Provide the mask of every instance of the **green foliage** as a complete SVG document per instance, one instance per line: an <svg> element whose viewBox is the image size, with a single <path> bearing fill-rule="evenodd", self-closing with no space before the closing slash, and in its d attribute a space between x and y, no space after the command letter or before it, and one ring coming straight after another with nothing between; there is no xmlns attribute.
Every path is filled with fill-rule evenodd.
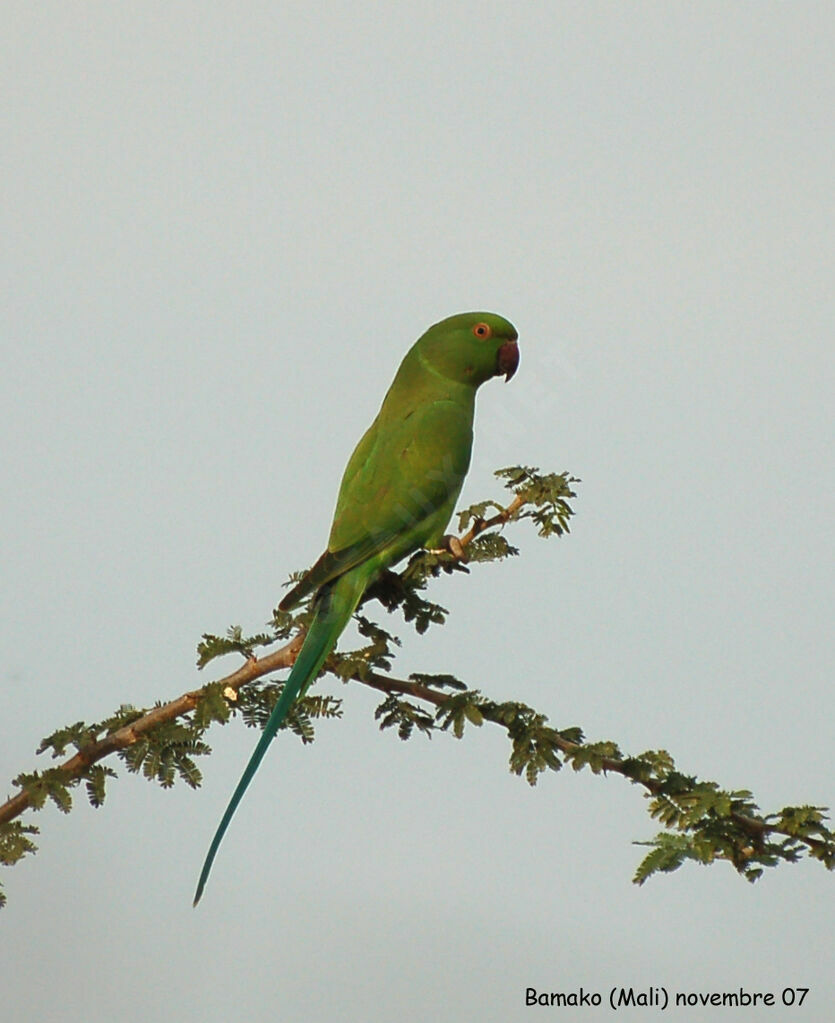
<svg viewBox="0 0 835 1023"><path fill-rule="evenodd" d="M522 703L511 701L497 703L484 698L476 689L450 695L436 710L436 719L441 730L451 730L456 738L462 739L467 722L478 727L486 720L499 725L505 729L511 741L510 770L517 775L524 775L530 785L535 785L540 775L547 770L558 771L562 766L560 755L561 744L566 742L564 735L546 724L548 718Z"/></svg>
<svg viewBox="0 0 835 1023"><path fill-rule="evenodd" d="M512 744L512 750L509 763L511 771L517 775L524 775L530 785L535 785L540 774L547 769L558 771L563 765L557 753L559 749L559 734L552 728L546 726L547 717L522 704L506 703L499 706L501 710L500 721L506 728Z"/></svg>
<svg viewBox="0 0 835 1023"><path fill-rule="evenodd" d="M706 864L727 861L748 881L757 880L766 868L808 856L835 870L835 834L828 827L825 807L799 805L763 816L748 789L729 790L678 771L668 751L658 749L627 757L612 741L586 742L580 727L554 728L545 716L520 701L494 702L449 674L412 673L405 684L380 673L389 672L400 640L364 615L357 614L358 630L367 643L357 650L331 653L324 668L340 679L365 682L388 693L374 712L382 730L395 729L401 740L442 730L461 740L468 728L493 723L505 731L510 742L509 769L533 786L545 771L556 772L567 762L576 772L587 768L597 775L615 773L644 788L650 816L666 829L650 841L637 843L650 849L636 869L634 880L640 885L654 874L676 871L686 860ZM42 740L37 752L68 759L58 766L17 776L15 784L31 810L40 810L49 800L64 814L72 808L72 789L83 783L91 806L103 806L107 784L117 773L97 761L115 753L130 771L169 789L178 778L194 789L202 782L196 759L212 752L203 738L208 729L239 717L248 727L263 728L284 687L280 681L258 679L232 688L229 679L210 683L179 701L145 710L122 704L112 716L92 725L81 721L59 728ZM364 604L375 599L389 612L398 612L419 634L446 621L448 610L424 597L429 584L437 577L488 562L500 562L519 553L500 532L508 525L529 518L541 537L568 534L576 479L566 473L540 475L537 469L522 466L502 469L495 474L515 496L507 507L490 498L459 512L458 523L465 545L462 558L448 551L416 553L400 573L388 571L365 593ZM309 600L295 614L274 609L267 631L245 637L239 625L229 628L224 637L205 633L198 647L199 667L231 652L252 660L256 649L291 639L310 624ZM283 724L306 744L314 739L314 720L342 717L340 698L308 694L294 705ZM13 812L0 821L0 863L10 866L35 850L36 827L11 819Z"/></svg>
<svg viewBox="0 0 835 1023"><path fill-rule="evenodd" d="M826 818L825 813L826 807L807 806L787 807L769 818L782 830L794 836L827 838L829 833L823 822Z"/></svg>
<svg viewBox="0 0 835 1023"><path fill-rule="evenodd" d="M28 797L30 806L36 810L41 810L49 798L62 813L69 813L72 807L72 800L69 789L73 779L59 767L46 769L42 772L21 773L13 780L13 784L21 789Z"/></svg>
<svg viewBox="0 0 835 1023"><path fill-rule="evenodd" d="M104 735L109 735L121 728L131 724L141 718L145 712L130 705L122 705L114 714L101 722L91 725L81 722L57 730L42 740L36 752L40 754L50 749L53 759L64 756L71 745L78 753L95 744Z"/></svg>
<svg viewBox="0 0 835 1023"><path fill-rule="evenodd" d="M290 730L300 738L305 745L311 742L315 739L313 719L340 718L342 715L340 699L328 696L307 695L293 706L282 724L281 728ZM269 682L254 682L238 692L236 709L241 715L247 726L263 729L284 688L283 683Z"/></svg>
<svg viewBox="0 0 835 1023"><path fill-rule="evenodd" d="M615 743L608 741L582 744L578 742L573 750L566 752L566 759L576 772L588 766L595 774L605 773L610 763L621 759L620 751ZM566 732L562 732L561 735L565 738Z"/></svg>
<svg viewBox="0 0 835 1023"><path fill-rule="evenodd" d="M95 808L101 807L105 800L105 782L107 778L117 778L116 772L109 767L99 764L95 764L90 767L87 773L85 784L89 802Z"/></svg>
<svg viewBox="0 0 835 1023"><path fill-rule="evenodd" d="M276 639L276 633L261 633L247 637L243 636L242 628L236 625L228 628L225 638L204 632L202 639L197 648L197 666L201 669L213 660L230 653L238 653L249 659L255 656L254 652L255 648L271 645ZM275 612L274 617L279 614L284 612Z"/></svg>
<svg viewBox="0 0 835 1023"><path fill-rule="evenodd" d="M668 873L678 869L687 858L699 860L693 847L693 841L689 836L665 833L661 833L654 841L634 844L653 846L653 850L642 861L636 869L633 880L637 884L641 885L653 874L660 871Z"/></svg>
<svg viewBox="0 0 835 1023"><path fill-rule="evenodd" d="M581 481L567 473L539 475L538 469L527 467L509 467L494 472L498 478L507 480L505 486L513 491L524 503L524 507L512 515L513 519L531 518L535 524L539 535L546 538L552 535L561 536L569 531L568 521L574 513L569 501L577 496L571 485Z"/></svg>
<svg viewBox="0 0 835 1023"><path fill-rule="evenodd" d="M468 547L468 562L480 562L501 561L509 557L519 555L518 549L510 545L504 536L495 532L485 532L474 539Z"/></svg>
<svg viewBox="0 0 835 1023"><path fill-rule="evenodd" d="M308 616L306 602L301 611L295 613L284 611L277 607L273 610L271 624L273 631L273 640L277 642L285 642L298 628L303 619L306 625Z"/></svg>
<svg viewBox="0 0 835 1023"><path fill-rule="evenodd" d="M76 722L76 723L57 730L43 739L36 752L41 753L51 748L53 757L64 756L68 747L73 746L77 752L95 741L96 735L84 722Z"/></svg>
<svg viewBox="0 0 835 1023"><path fill-rule="evenodd" d="M0 826L0 862L4 865L11 865L19 861L24 856L35 852L38 848L27 836L39 834L39 829L32 825L25 825L19 821L11 821Z"/></svg>
<svg viewBox="0 0 835 1023"><path fill-rule="evenodd" d="M503 506L494 500L490 499L472 505L458 513L458 533L463 533L470 527L482 524L488 517L488 511L500 516L504 513ZM498 471L495 475L499 475Z"/></svg>
<svg viewBox="0 0 835 1023"><path fill-rule="evenodd" d="M193 722L180 723L176 721L162 723L151 731L142 735L133 743L117 753L131 773L141 773L148 781L156 781L164 788L171 788L178 776L192 788L198 788L203 778L192 758L210 753L210 747L198 738Z"/></svg>
<svg viewBox="0 0 835 1023"><path fill-rule="evenodd" d="M232 706L227 695L227 690L222 682L215 682L205 686L192 714L192 724L202 733L214 722L224 725L228 722L232 714Z"/></svg>
<svg viewBox="0 0 835 1023"><path fill-rule="evenodd" d="M665 779L671 774L674 768L674 760L666 750L659 751L647 751L636 757L624 757L621 762L621 770L624 776L638 782L645 784L652 778Z"/></svg>
<svg viewBox="0 0 835 1023"><path fill-rule="evenodd" d="M671 872L689 858L706 865L720 859L730 862L741 876L752 882L761 876L765 867L774 867L780 862L796 862L803 853L820 860L830 869L835 869L835 835L824 824L824 807L786 808L775 815L762 816L749 790L723 790L715 782L705 782L677 772L669 754L648 753L634 759L633 764L643 762L644 769L636 772L650 789L648 795L650 816L676 832L662 832L651 842L639 843L653 848L636 870L635 881L641 884L656 871Z"/></svg>
<svg viewBox="0 0 835 1023"><path fill-rule="evenodd" d="M436 710L435 719L440 730L445 731L451 730L454 736L459 740L463 737L467 722L479 728L483 723L484 719L483 709L488 703L477 690L465 690L449 695L446 699Z"/></svg>
<svg viewBox="0 0 835 1023"><path fill-rule="evenodd" d="M430 624L444 625L448 613L447 609L436 603L425 600L420 592L426 588L427 580L432 574L422 559L439 559L436 555L417 554L413 556L406 570L401 575L389 571L366 593L365 601L375 596L390 613L399 608L406 622L413 624L418 634L425 634Z"/></svg>
<svg viewBox="0 0 835 1023"><path fill-rule="evenodd" d="M33 854L37 851L37 846L28 836L39 834L39 830L36 826L23 824L19 821L15 820L0 824L0 864L11 866L18 862L26 855ZM0 909L6 904L6 896L0 887Z"/></svg>
<svg viewBox="0 0 835 1023"><path fill-rule="evenodd" d="M366 618L358 614L356 618L359 633L369 639L370 643L358 650L341 654L334 653L328 660L328 665L343 682L352 679L365 681L374 669L390 670L392 654L391 646L400 646L400 640Z"/></svg>
<svg viewBox="0 0 835 1023"><path fill-rule="evenodd" d="M380 730L396 727L398 735L401 740L406 740L410 738L415 728L430 738L435 725L433 716L421 707L395 695L391 694L375 709L375 719L380 721Z"/></svg>

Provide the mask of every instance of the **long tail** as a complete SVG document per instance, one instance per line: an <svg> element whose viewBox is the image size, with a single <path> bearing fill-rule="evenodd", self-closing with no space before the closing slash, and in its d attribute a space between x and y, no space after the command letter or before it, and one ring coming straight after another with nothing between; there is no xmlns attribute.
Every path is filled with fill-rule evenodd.
<svg viewBox="0 0 835 1023"><path fill-rule="evenodd" d="M275 706L218 826L202 868L193 903L195 907L201 897L219 846L231 820L244 794L289 710L298 697L303 696L337 641L357 606L365 588L365 574L354 569L342 576L319 597L315 615L305 640L279 699Z"/></svg>

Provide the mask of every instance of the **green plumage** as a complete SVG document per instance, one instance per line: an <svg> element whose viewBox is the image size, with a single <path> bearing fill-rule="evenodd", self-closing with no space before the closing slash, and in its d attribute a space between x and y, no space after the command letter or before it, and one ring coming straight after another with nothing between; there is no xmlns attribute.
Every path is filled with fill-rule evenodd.
<svg viewBox="0 0 835 1023"><path fill-rule="evenodd" d="M451 516L470 462L476 389L496 374L511 378L519 361L515 327L498 315L480 312L455 315L429 328L406 355L376 417L351 456L342 479L327 550L279 605L285 611L314 593L312 623L286 684L215 833L198 882L194 905L200 899L216 853L233 814L290 707L308 689L356 609L365 590L382 571L420 548L438 546Z"/></svg>

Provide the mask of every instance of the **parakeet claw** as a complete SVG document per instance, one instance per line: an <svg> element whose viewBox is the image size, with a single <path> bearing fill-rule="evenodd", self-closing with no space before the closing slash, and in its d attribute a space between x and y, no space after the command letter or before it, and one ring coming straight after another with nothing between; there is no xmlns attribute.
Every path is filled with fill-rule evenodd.
<svg viewBox="0 0 835 1023"><path fill-rule="evenodd" d="M453 534L445 534L441 539L439 548L430 549L428 553L435 554L442 554L447 553L459 560L464 560L465 551L458 537Z"/></svg>

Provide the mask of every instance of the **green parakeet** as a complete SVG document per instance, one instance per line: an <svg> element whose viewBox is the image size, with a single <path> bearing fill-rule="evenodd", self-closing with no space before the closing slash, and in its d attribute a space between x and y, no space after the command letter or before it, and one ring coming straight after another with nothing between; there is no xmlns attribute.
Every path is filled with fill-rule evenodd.
<svg viewBox="0 0 835 1023"><path fill-rule="evenodd" d="M240 801L294 700L304 695L356 609L366 588L386 569L420 548L436 548L442 541L470 463L476 390L494 375L510 380L518 366L517 332L510 322L495 314L477 312L454 315L430 327L406 354L374 421L359 442L345 469L326 551L279 605L287 610L314 593L312 623L288 679L216 831L201 872L194 901L199 902L220 842Z"/></svg>

